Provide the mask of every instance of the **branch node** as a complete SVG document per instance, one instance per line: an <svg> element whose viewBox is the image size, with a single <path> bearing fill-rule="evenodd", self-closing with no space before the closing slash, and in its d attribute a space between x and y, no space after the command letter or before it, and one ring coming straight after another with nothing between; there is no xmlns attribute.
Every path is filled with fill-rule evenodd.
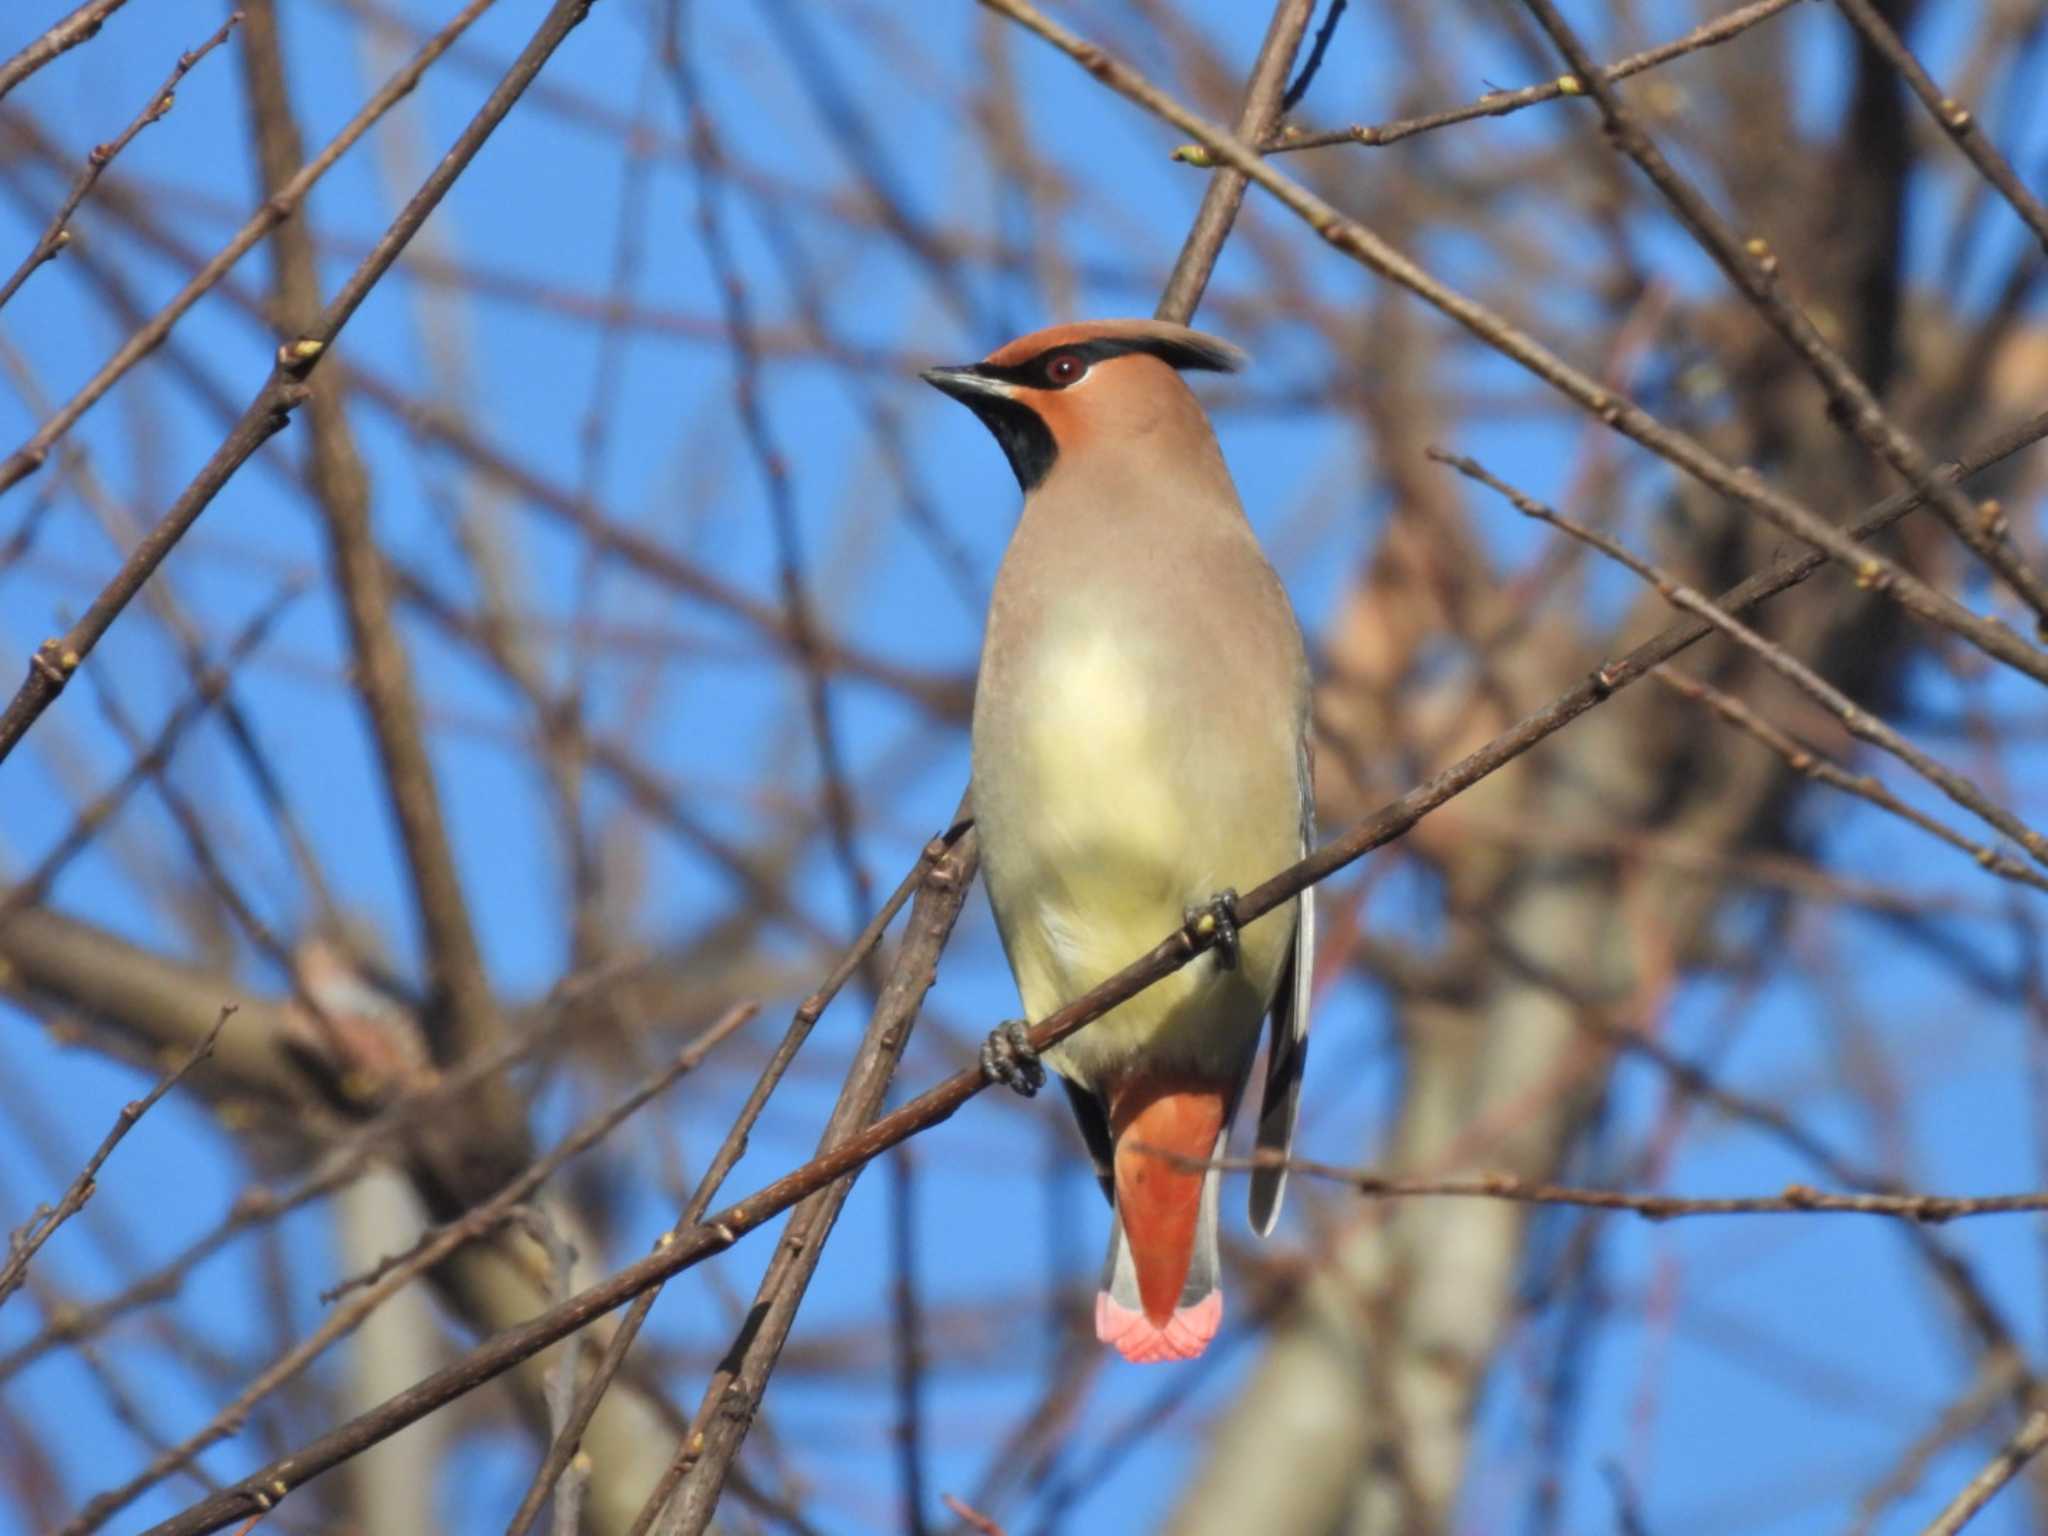
<svg viewBox="0 0 2048 1536"><path fill-rule="evenodd" d="M30 669L54 689L59 690L64 688L80 664L80 654L75 650L67 649L61 640L53 638L43 642L30 656Z"/></svg>
<svg viewBox="0 0 2048 1536"><path fill-rule="evenodd" d="M277 366L295 377L302 377L315 365L326 349L326 342L312 337L303 337L280 346L277 355Z"/></svg>

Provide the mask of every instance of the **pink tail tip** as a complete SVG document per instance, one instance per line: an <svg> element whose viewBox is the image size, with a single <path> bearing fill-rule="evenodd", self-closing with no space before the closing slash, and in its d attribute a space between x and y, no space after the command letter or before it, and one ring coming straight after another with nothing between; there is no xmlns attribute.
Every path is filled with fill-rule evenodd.
<svg viewBox="0 0 2048 1536"><path fill-rule="evenodd" d="M1193 1306L1180 1308L1160 1327L1140 1312L1121 1306L1105 1292L1098 1292L1095 1311L1096 1334L1101 1342L1113 1346L1128 1362L1143 1363L1193 1359L1201 1355L1219 1330L1222 1313L1222 1295L1218 1289Z"/></svg>

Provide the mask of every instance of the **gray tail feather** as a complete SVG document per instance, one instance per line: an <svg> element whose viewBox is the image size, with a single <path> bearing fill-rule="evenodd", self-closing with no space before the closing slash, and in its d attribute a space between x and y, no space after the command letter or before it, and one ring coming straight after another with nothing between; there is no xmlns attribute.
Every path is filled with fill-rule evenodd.
<svg viewBox="0 0 2048 1536"><path fill-rule="evenodd" d="M1178 1303L1181 1308L1195 1305L1220 1288L1219 1205L1221 1174L1213 1168L1205 1174L1190 1266ZM1144 1311L1120 1214L1112 1222L1111 1240L1101 1287L1116 1304L1134 1313ZM1211 1157L1221 1157L1227 1133L1219 1137Z"/></svg>
<svg viewBox="0 0 2048 1536"><path fill-rule="evenodd" d="M1312 994L1315 932L1313 887L1300 895L1295 942L1272 1007L1266 1075L1255 1139L1255 1150L1285 1158L1291 1155L1306 1059L1309 1011ZM1250 1178L1249 1215L1253 1229L1261 1238L1271 1234L1285 1195L1287 1169L1282 1166L1255 1169Z"/></svg>

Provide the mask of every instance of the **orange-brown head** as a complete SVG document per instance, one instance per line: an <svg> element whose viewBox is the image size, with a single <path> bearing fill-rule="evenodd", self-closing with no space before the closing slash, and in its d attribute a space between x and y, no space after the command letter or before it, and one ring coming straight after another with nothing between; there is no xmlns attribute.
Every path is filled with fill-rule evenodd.
<svg viewBox="0 0 2048 1536"><path fill-rule="evenodd" d="M1128 442L1162 433L1210 441L1206 417L1178 374L1187 369L1233 372L1245 365L1244 354L1225 341L1166 321L1123 319L1072 323L1048 328L1010 342L977 364L927 369L920 376L974 411L997 439L1027 496L1062 458L1075 458L1095 444Z"/></svg>

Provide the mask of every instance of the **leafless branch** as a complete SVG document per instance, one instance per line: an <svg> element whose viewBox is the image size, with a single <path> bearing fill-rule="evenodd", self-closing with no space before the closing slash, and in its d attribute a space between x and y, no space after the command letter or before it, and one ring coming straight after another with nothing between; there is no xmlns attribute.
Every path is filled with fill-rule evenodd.
<svg viewBox="0 0 2048 1536"><path fill-rule="evenodd" d="M209 1057L220 1032L235 1011L233 1004L224 1005L212 1029L183 1061L162 1077L143 1097L125 1104L116 1121L54 1208L38 1211L24 1228L10 1235L5 1263L0 1263L0 1306L22 1285L29 1263L61 1226L85 1206L96 1190L98 1175L113 1151L147 1112L201 1062Z"/></svg>

